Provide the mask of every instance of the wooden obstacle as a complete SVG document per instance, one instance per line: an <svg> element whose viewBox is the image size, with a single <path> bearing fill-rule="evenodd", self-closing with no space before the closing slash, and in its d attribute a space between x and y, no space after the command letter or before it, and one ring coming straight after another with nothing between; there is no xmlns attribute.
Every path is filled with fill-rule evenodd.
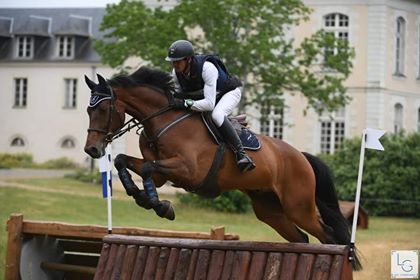
<svg viewBox="0 0 420 280"><path fill-rule="evenodd" d="M101 250L102 246L102 238L109 233L107 228L102 226L88 225L81 225L56 222L48 222L24 220L22 214L12 214L7 223L8 238L7 247L5 277L6 280L20 280L21 252L26 243L34 239L39 239L43 242L47 239L57 246L57 250L63 255L60 262L44 261L40 260L40 264L43 270L50 271L57 271L63 273L66 279L93 279ZM215 227L210 230L210 233L200 232L175 231L163 230L154 230L131 227L113 227L113 233L131 236L139 236L168 237L208 240L212 239L217 240L238 240L239 236L235 234L226 234L223 227Z"/></svg>
<svg viewBox="0 0 420 280"><path fill-rule="evenodd" d="M352 280L352 268L347 258L349 250L348 246L312 244L229 241L139 237L116 235L108 235L104 237L102 250L94 280L105 279L214 279L248 279L252 280L265 279L303 280L307 279Z"/></svg>

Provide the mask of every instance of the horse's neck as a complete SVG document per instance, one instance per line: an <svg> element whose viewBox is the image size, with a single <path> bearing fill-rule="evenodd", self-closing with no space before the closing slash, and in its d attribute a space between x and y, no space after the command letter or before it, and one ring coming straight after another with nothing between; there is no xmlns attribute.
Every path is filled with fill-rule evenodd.
<svg viewBox="0 0 420 280"><path fill-rule="evenodd" d="M157 112L168 105L168 102L166 96L146 87L136 87L138 88L124 89L117 89L118 97L125 105L125 109L126 113L130 115L139 121L140 121L148 117Z"/></svg>

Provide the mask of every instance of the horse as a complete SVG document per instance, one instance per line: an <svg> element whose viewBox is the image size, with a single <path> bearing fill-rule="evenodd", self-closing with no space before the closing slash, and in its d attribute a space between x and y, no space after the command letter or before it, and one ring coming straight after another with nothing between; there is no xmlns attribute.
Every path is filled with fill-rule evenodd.
<svg viewBox="0 0 420 280"><path fill-rule="evenodd" d="M85 80L91 91L91 97L87 112L89 116L89 126L84 151L93 158L101 158L105 153L105 147L114 139L133 126L139 126L143 129L139 139L139 145L143 158L138 158L123 154L117 155L114 162L119 177L128 195L133 197L137 204L146 209L152 209L161 217L173 220L175 215L172 205L169 201L159 199L156 189L168 181L189 191L199 193L201 186L213 164L213 159L219 147L211 137L199 114L186 109L177 109L173 107L174 84L170 74L153 68L142 67L130 75L120 75L108 80L98 74L98 83L93 82L85 75ZM261 142L261 150L248 152L256 164L256 169L242 173L237 168L233 152L229 151L225 152L217 171L212 177L213 194L234 190L240 190L250 198L253 210L257 218L270 226L279 234L290 242L309 242L308 236L304 231L316 237L321 243L350 245L350 226L340 211L332 175L327 165L317 157L310 154L301 152L282 140L262 135L257 135ZM133 181L130 172L140 175L143 180L143 189L139 189ZM361 264L356 253L350 259L355 270L361 269ZM125 121L126 113L133 118L129 121Z"/></svg>

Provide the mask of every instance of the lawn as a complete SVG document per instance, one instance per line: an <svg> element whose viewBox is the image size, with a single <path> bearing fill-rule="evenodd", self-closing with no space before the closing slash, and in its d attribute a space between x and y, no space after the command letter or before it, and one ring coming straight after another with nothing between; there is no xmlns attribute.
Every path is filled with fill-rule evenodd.
<svg viewBox="0 0 420 280"><path fill-rule="evenodd" d="M86 184L63 178L49 179L20 179L0 186L0 280L4 275L4 263L6 239L6 222L11 213L23 213L25 219L42 220L51 220L75 223L106 225L106 201L101 198L100 187L96 185ZM170 196L162 197L175 201L176 220L171 222L158 217L151 211L147 211L136 206L134 202L122 192L115 190L113 202L113 222L115 226L134 226L147 228L200 231L208 232L213 225L224 225L227 232L238 233L242 240L277 241L284 242L272 229L257 220L252 213L244 214L229 214L216 212L205 209L193 208L179 205L174 197ZM377 217L371 217L369 223L369 230L358 230L356 242L362 254L363 271L354 273L354 279L360 280L390 279L390 251L398 249L413 249L420 250L420 219Z"/></svg>

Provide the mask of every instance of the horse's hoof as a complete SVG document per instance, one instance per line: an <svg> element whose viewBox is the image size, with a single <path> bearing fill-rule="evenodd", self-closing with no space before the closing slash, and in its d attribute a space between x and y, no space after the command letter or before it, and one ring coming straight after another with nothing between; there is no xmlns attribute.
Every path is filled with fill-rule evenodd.
<svg viewBox="0 0 420 280"><path fill-rule="evenodd" d="M134 195L133 196L137 205L148 210L152 208L152 204L151 204L147 195L144 191L139 191Z"/></svg>
<svg viewBox="0 0 420 280"><path fill-rule="evenodd" d="M156 208L155 206L154 209L157 215L163 218L166 218L170 220L174 220L175 218L175 213L170 201L165 200L161 200Z"/></svg>

